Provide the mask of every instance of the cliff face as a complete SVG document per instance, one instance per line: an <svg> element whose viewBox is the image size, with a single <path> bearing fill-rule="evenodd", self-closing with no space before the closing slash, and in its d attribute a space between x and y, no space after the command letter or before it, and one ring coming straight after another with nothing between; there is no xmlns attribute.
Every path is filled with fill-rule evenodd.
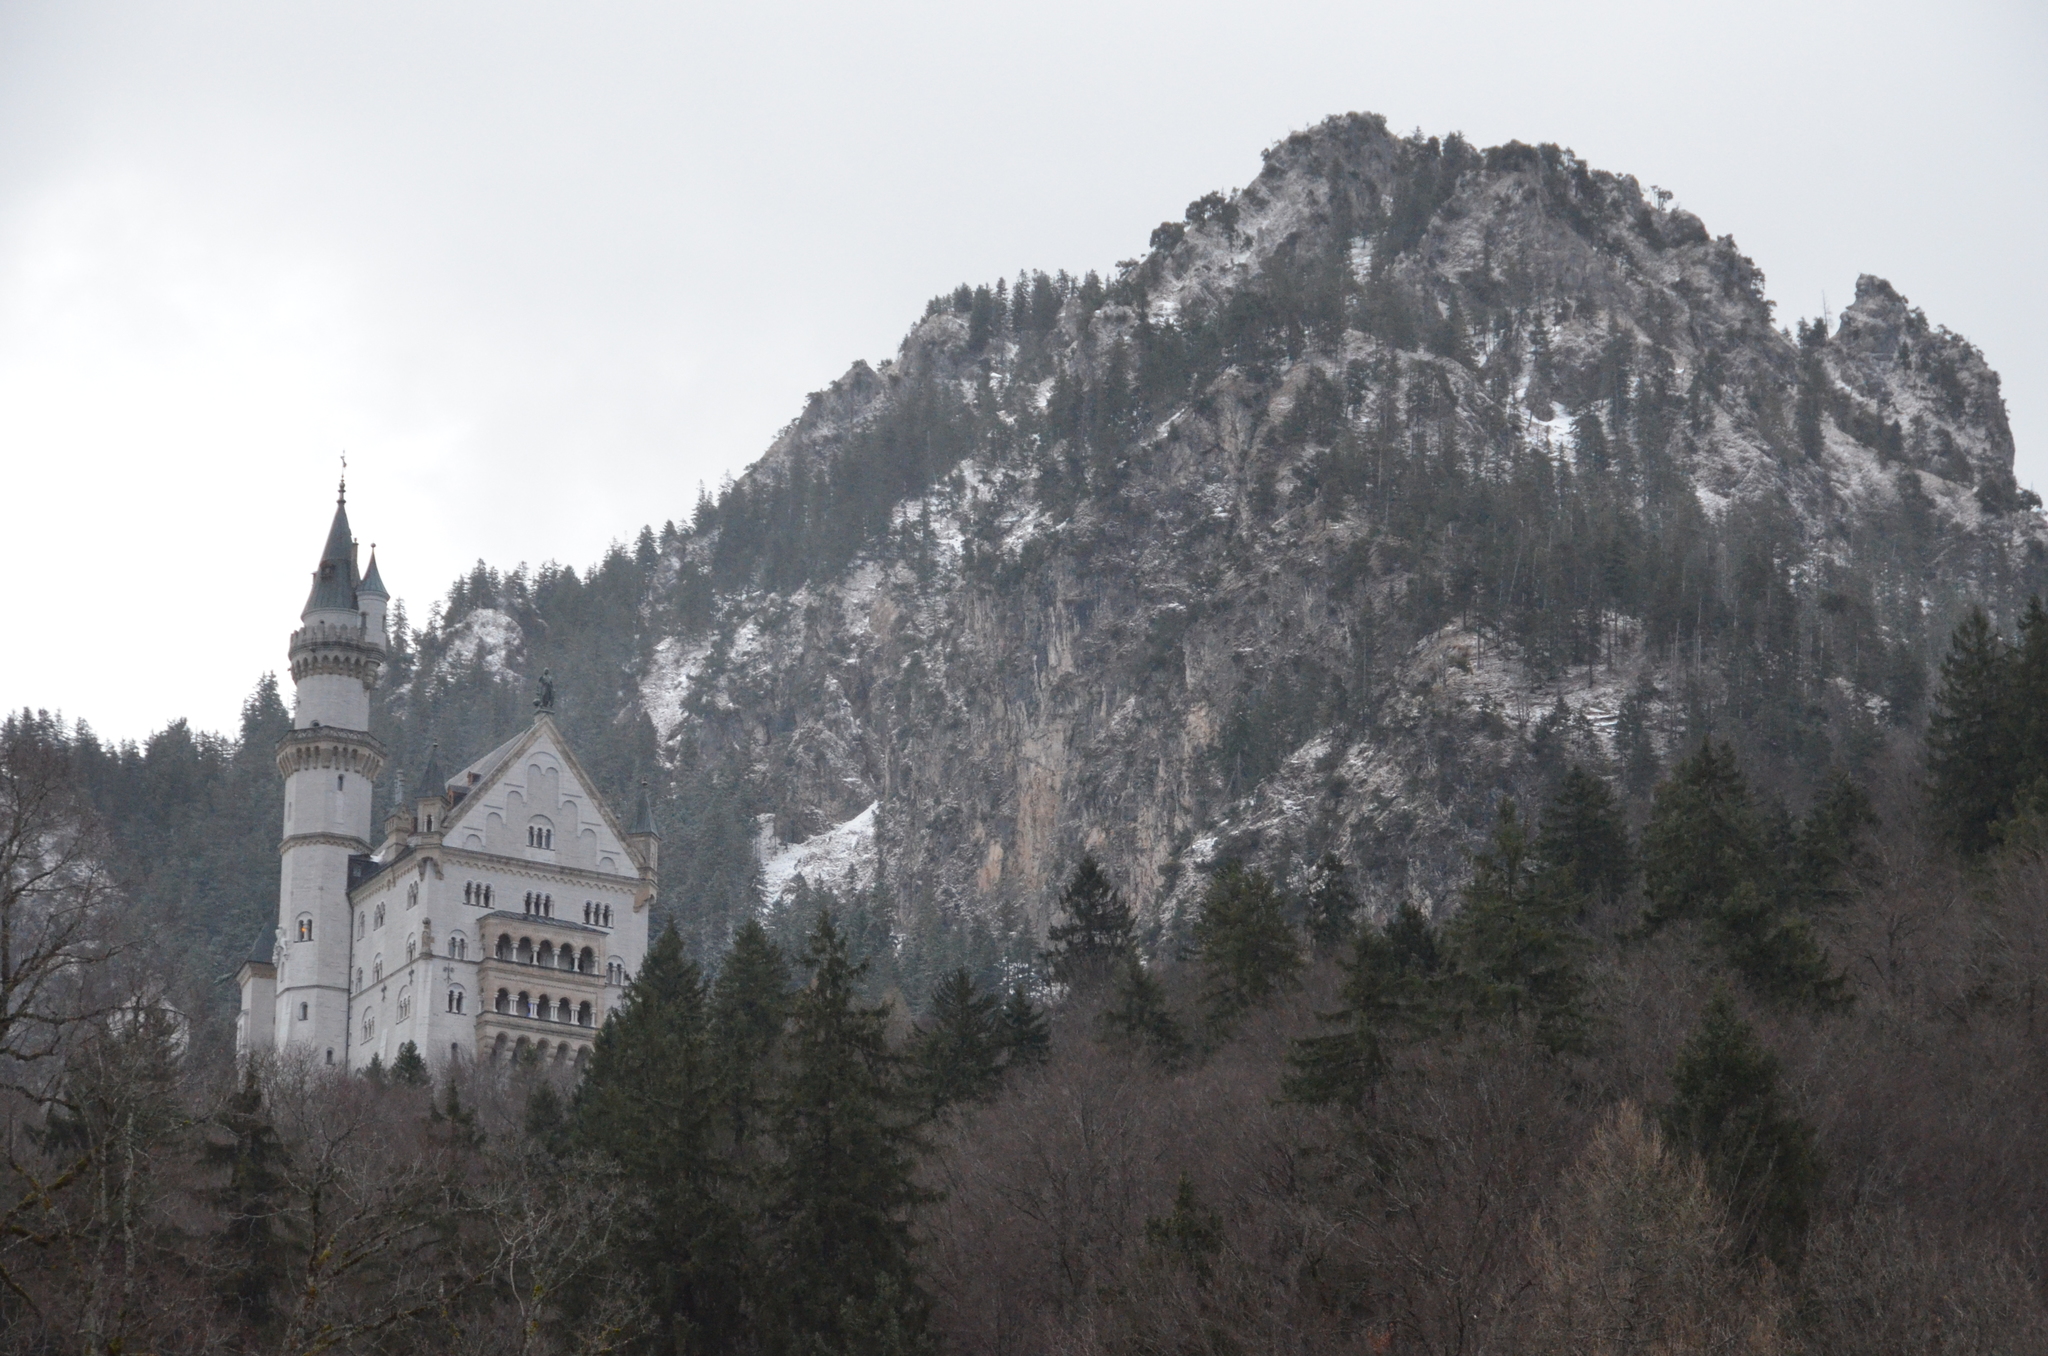
<svg viewBox="0 0 2048 1356"><path fill-rule="evenodd" d="M1101 856L1141 906L1170 922L1220 854L1251 856L1292 879L1328 850L1352 862L1369 899L1447 900L1473 836L1502 794L1534 795L1569 760L1593 763L1640 796L1675 745L1707 728L1730 734L1790 797L1831 761L1852 761L1921 715L1929 664L1968 599L2007 607L2042 575L2044 527L2012 479L2013 449L1995 376L1974 349L1868 277L1835 327L1777 328L1757 268L1693 216L1558 149L1393 138L1377 118L1351 115L1287 139L1243 191L1199 199L1110 280L1033 277L936 300L889 363L857 364L788 426L760 462L663 550L639 617L636 701L686 802L711 766L743 768L769 887L888 883L896 898L983 915L1007 903L1042 925L1055 885L1083 849Z"/></svg>

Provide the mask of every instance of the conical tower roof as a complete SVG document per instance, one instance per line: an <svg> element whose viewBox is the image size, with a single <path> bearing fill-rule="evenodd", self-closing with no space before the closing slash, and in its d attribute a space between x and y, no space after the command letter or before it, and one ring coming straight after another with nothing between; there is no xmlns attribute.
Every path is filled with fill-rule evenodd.
<svg viewBox="0 0 2048 1356"><path fill-rule="evenodd" d="M445 789L444 785L445 779L439 759L439 746L437 741L431 745L429 757L420 777L417 794L423 799L442 795Z"/></svg>
<svg viewBox="0 0 2048 1356"><path fill-rule="evenodd" d="M649 792L647 779L641 778L632 825L628 832L634 836L646 835L656 837L660 836L654 820Z"/></svg>
<svg viewBox="0 0 2048 1356"><path fill-rule="evenodd" d="M352 611L357 609L357 579L354 560L354 541L346 514L345 489L338 499L335 513L304 613L325 610Z"/></svg>
<svg viewBox="0 0 2048 1356"><path fill-rule="evenodd" d="M390 595L382 582L375 553L373 549L368 568L356 591L359 596L365 595L388 599Z"/></svg>

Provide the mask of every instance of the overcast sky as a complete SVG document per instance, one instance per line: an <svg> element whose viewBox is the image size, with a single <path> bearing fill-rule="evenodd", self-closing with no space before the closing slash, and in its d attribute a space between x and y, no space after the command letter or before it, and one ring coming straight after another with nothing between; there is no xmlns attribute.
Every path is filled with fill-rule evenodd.
<svg viewBox="0 0 2048 1356"><path fill-rule="evenodd" d="M1874 272L1983 349L2005 379L2024 484L2048 482L2048 21L2040 4L1605 3L918 4L184 3L0 0L0 563L14 604L0 652L0 703L58 708L114 737L141 737L174 717L225 730L260 673L279 668L325 531L340 450L348 449L353 524L417 619L471 561L587 563L646 522L687 515L699 484L739 470L850 360L887 357L931 294L1031 267L1108 270L1201 192L1248 181L1265 146L1334 112L1377 110L1397 129L1566 144L1595 164L1666 188L1761 264L1784 323L1848 301L1858 272Z"/></svg>

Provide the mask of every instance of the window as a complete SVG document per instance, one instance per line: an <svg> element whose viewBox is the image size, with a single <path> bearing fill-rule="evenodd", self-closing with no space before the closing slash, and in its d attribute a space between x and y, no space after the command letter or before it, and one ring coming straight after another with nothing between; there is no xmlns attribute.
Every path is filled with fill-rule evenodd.
<svg viewBox="0 0 2048 1356"><path fill-rule="evenodd" d="M554 963L554 950L551 943L543 941L538 948L535 959L535 963L544 967L551 967Z"/></svg>
<svg viewBox="0 0 2048 1356"><path fill-rule="evenodd" d="M591 973L595 967L595 958L593 950L587 946L582 949L577 968L581 973Z"/></svg>
<svg viewBox="0 0 2048 1356"><path fill-rule="evenodd" d="M313 938L313 921L310 914L301 914L297 921L297 941L302 942L310 942Z"/></svg>
<svg viewBox="0 0 2048 1356"><path fill-rule="evenodd" d="M513 958L513 944L508 934L501 934L496 945L495 952L496 957L501 960L509 960Z"/></svg>
<svg viewBox="0 0 2048 1356"><path fill-rule="evenodd" d="M569 1023L572 1019L571 999L564 997L559 1000L557 1007L557 1020L564 1023Z"/></svg>
<svg viewBox="0 0 2048 1356"><path fill-rule="evenodd" d="M345 791L345 774L337 774L337 791Z"/></svg>
<svg viewBox="0 0 2048 1356"><path fill-rule="evenodd" d="M415 882L408 886L406 907L410 909L417 906L419 897L419 884Z"/></svg>
<svg viewBox="0 0 2048 1356"><path fill-rule="evenodd" d="M334 1050L330 1047L325 1051L326 1063L330 1065L334 1064Z"/></svg>
<svg viewBox="0 0 2048 1356"><path fill-rule="evenodd" d="M613 910L611 905L608 904L603 907L603 926L610 928L613 924Z"/></svg>
<svg viewBox="0 0 2048 1356"><path fill-rule="evenodd" d="M509 991L502 988L497 992L495 1000L495 1011L501 1014L508 1014L511 1009L511 1001Z"/></svg>
<svg viewBox="0 0 2048 1356"><path fill-rule="evenodd" d="M533 944L530 938L521 938L518 944L516 958L520 964L532 964L534 960L534 951Z"/></svg>
<svg viewBox="0 0 2048 1356"><path fill-rule="evenodd" d="M397 1006L397 1019L402 1022L410 1018L412 1007L412 997L409 988L403 988L400 994Z"/></svg>
<svg viewBox="0 0 2048 1356"><path fill-rule="evenodd" d="M450 958L457 959L466 959L466 938L464 934L458 931L450 934L447 953Z"/></svg>
<svg viewBox="0 0 2048 1356"><path fill-rule="evenodd" d="M362 1036L365 1043L371 1041L375 1028L375 1013L373 1009L366 1008L362 1022Z"/></svg>
<svg viewBox="0 0 2048 1356"><path fill-rule="evenodd" d="M523 991L517 995L515 1011L517 1015L529 1018L532 1014L532 1005L530 993Z"/></svg>
<svg viewBox="0 0 2048 1356"><path fill-rule="evenodd" d="M359 940L364 937L367 923L367 913L359 910L356 916L357 927L356 936Z"/></svg>
<svg viewBox="0 0 2048 1356"><path fill-rule="evenodd" d="M302 1001L299 1005L298 1017L300 1021L308 1020L309 1014L309 1004Z"/></svg>
<svg viewBox="0 0 2048 1356"><path fill-rule="evenodd" d="M447 995L447 1011L451 1013L460 1014L464 1012L465 992L460 986L449 988Z"/></svg>
<svg viewBox="0 0 2048 1356"><path fill-rule="evenodd" d="M362 967L357 967L355 971L355 989L359 992L364 986L364 973Z"/></svg>
<svg viewBox="0 0 2048 1356"><path fill-rule="evenodd" d="M593 1023L593 1011L592 1004L587 1000L578 1005L577 1014L577 1024L589 1028Z"/></svg>
<svg viewBox="0 0 2048 1356"><path fill-rule="evenodd" d="M558 967L565 970L574 970L578 968L574 951L570 946L564 945L558 953Z"/></svg>
<svg viewBox="0 0 2048 1356"><path fill-rule="evenodd" d="M375 909L374 926L381 929L384 925L386 916L386 908L384 902L379 902Z"/></svg>
<svg viewBox="0 0 2048 1356"><path fill-rule="evenodd" d="M624 973L622 962L618 958L614 957L608 960L607 969L607 982L614 985L622 984Z"/></svg>
<svg viewBox="0 0 2048 1356"><path fill-rule="evenodd" d="M407 941L407 961L409 965L416 958L417 952L417 940L409 937Z"/></svg>
<svg viewBox="0 0 2048 1356"><path fill-rule="evenodd" d="M552 849L552 828L541 825L529 825L527 835L528 846L535 848Z"/></svg>
<svg viewBox="0 0 2048 1356"><path fill-rule="evenodd" d="M372 968L372 982L380 982L383 976L383 965L381 953L374 958Z"/></svg>

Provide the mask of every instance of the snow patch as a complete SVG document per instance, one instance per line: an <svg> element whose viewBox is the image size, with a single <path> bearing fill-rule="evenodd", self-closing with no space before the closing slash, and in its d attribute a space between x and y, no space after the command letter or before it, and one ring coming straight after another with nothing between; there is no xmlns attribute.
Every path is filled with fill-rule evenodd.
<svg viewBox="0 0 2048 1356"><path fill-rule="evenodd" d="M708 642L686 645L676 637L665 638L656 646L648 673L640 685L642 703L661 740L665 743L680 729L684 719L684 705L693 682L701 673L710 648Z"/></svg>
<svg viewBox="0 0 2048 1356"><path fill-rule="evenodd" d="M774 836L772 815L759 816L756 849L762 870L763 901L771 904L783 898L793 887L796 877L801 874L813 887L830 887L843 895L861 892L874 882L878 860L875 839L876 819L878 800L847 821L796 844L782 844Z"/></svg>
<svg viewBox="0 0 2048 1356"><path fill-rule="evenodd" d="M481 659L485 671L495 680L514 681L516 677L508 661L511 650L523 641L523 631L509 614L495 608L476 608L449 630L444 665L446 669L467 668Z"/></svg>

